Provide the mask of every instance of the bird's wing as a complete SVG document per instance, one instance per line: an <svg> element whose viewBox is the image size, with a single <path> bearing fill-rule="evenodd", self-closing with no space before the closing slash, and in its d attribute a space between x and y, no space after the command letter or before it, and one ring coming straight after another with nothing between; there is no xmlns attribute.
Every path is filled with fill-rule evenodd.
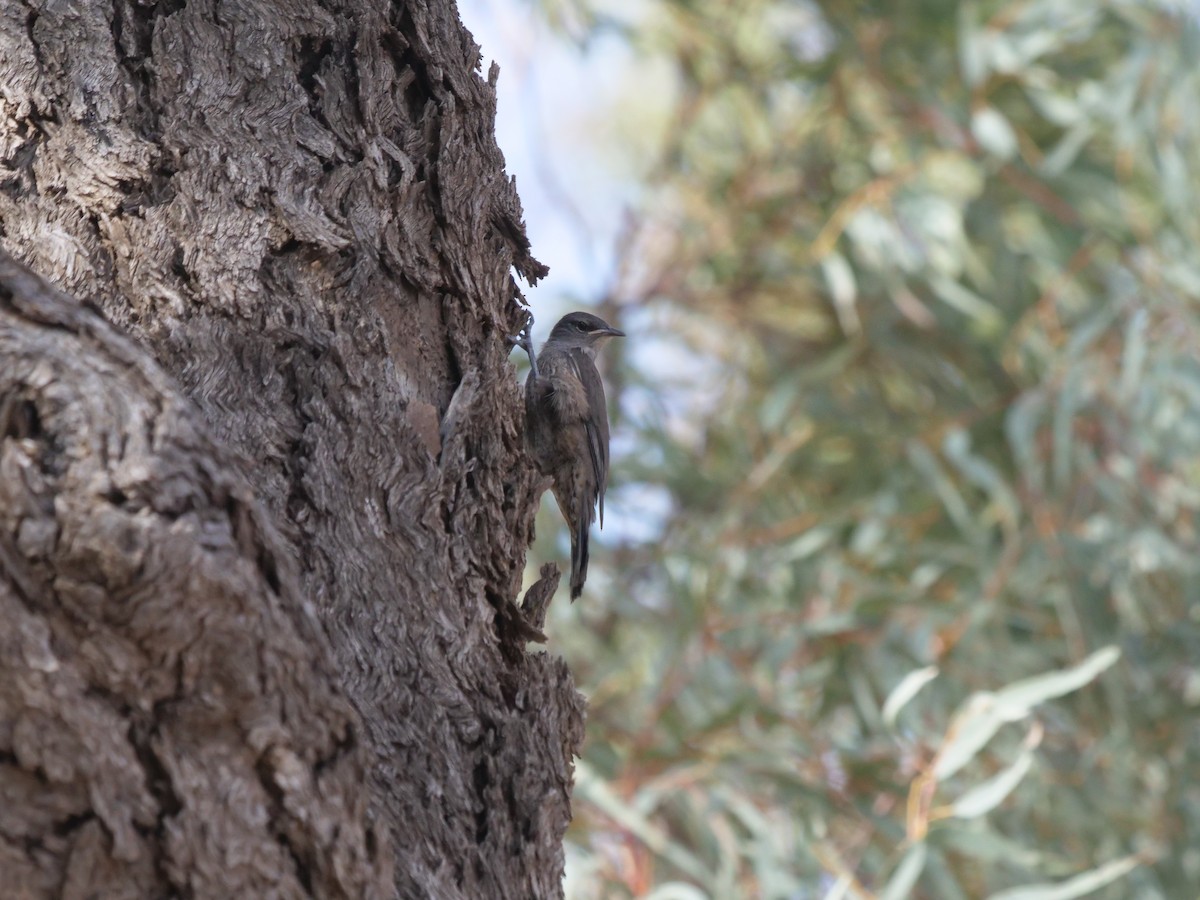
<svg viewBox="0 0 1200 900"><path fill-rule="evenodd" d="M609 461L609 429L607 405L602 381L593 360L581 350L571 350L570 357L572 366L584 390L588 406L588 413L585 423L588 448L595 477L596 500L599 504L599 522L603 528L604 495L606 490Z"/></svg>

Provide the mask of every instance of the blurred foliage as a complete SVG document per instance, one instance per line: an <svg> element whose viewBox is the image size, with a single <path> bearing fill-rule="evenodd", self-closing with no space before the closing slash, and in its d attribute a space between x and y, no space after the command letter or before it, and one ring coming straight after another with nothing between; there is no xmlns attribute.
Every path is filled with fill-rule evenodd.
<svg viewBox="0 0 1200 900"><path fill-rule="evenodd" d="M645 198L624 236L608 309L634 335L611 374L619 442L610 517L660 496L642 537L606 534L584 602L554 611L553 641L568 657L592 706L568 846L570 898L1122 898L1195 898L1200 881L1200 261L1196 171L1200 161L1200 35L1177 3L1060 1L905 3L655 0L623 20L602 0L546 0L552 20L571 23L576 37L612 30L674 75L674 97L661 146L645 167Z"/></svg>

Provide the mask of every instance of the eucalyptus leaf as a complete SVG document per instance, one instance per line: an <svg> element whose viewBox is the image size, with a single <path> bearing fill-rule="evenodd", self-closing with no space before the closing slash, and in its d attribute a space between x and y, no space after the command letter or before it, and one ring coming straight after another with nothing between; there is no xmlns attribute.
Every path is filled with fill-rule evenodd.
<svg viewBox="0 0 1200 900"><path fill-rule="evenodd" d="M900 712L916 695L922 688L938 676L938 669L934 666L929 666L909 673L895 686L886 699L882 708L882 720L889 728L893 728Z"/></svg>
<svg viewBox="0 0 1200 900"><path fill-rule="evenodd" d="M646 900L712 900L710 895L694 886L683 882L668 882L661 885L645 896Z"/></svg>
<svg viewBox="0 0 1200 900"><path fill-rule="evenodd" d="M991 778L964 793L953 802L951 809L954 815L965 819L976 818L989 812L1001 804L1013 791L1029 771L1033 763L1033 752L1023 747L1017 758L1010 766Z"/></svg>
<svg viewBox="0 0 1200 900"><path fill-rule="evenodd" d="M995 704L995 694L980 693L972 696L952 721L946 742L939 748L932 772L937 779L943 780L953 775L974 759L1006 721L1000 714Z"/></svg>
<svg viewBox="0 0 1200 900"><path fill-rule="evenodd" d="M1109 863L1059 883L1045 883L1004 890L990 895L989 900L1073 900L1087 895L1116 881L1138 867L1140 863L1137 857L1129 856Z"/></svg>
<svg viewBox="0 0 1200 900"><path fill-rule="evenodd" d="M971 121L972 132L981 145L992 155L1005 160L1011 159L1017 154L1019 146L1017 137L1011 125L1004 116L992 107L983 107L975 112Z"/></svg>
<svg viewBox="0 0 1200 900"><path fill-rule="evenodd" d="M923 841L911 846L878 896L878 900L905 900L909 898L912 890L925 867L928 854L928 847Z"/></svg>
<svg viewBox="0 0 1200 900"><path fill-rule="evenodd" d="M615 820L644 843L646 847L703 884L711 884L715 878L705 865L688 850L676 842L639 812L616 796L603 781L599 779L583 761L576 761L575 788L576 794Z"/></svg>
<svg viewBox="0 0 1200 900"><path fill-rule="evenodd" d="M513 715L525 722L546 689L568 690L560 655L588 703L581 773L572 800L570 900L605 900L686 882L715 897L874 897L911 862L909 835L926 834L930 849L908 895L984 897L1026 879L1056 890L1126 847L1146 849L1144 877L1099 889L1104 896L1193 897L1200 880L1200 750L1194 736L1200 583L1200 208L1189 175L1200 155L1200 30L1181 4L1036 0L1015 4L676 3L610 5L539 0L550 30L516 27L480 44L499 59L500 144L519 179L533 248L556 272L532 298L540 321L595 298L630 336L602 356L614 432L605 531L594 529L586 602L549 605L550 652L514 682ZM488 136L454 129L405 148L430 171L394 185L403 210L456 164L455 143ZM482 271L454 277L454 260L414 261L413 283L495 298L508 289ZM22 201L21 162L45 135L3 131L16 109L0 100L0 182L15 173L0 203ZM568 538L551 501L540 512L525 581L570 558ZM519 479L513 496L492 498L504 521L474 523L479 535L528 534ZM402 258L413 216L363 226L392 263ZM512 580L491 561L462 558L490 597ZM1017 745L1031 715L1053 737L1044 753ZM484 206L470 215L482 240L513 216ZM153 304L155 272L130 272L119 257L114 268ZM527 134L539 164L531 176L504 140ZM30 172L50 191L61 178L37 151ZM483 445L470 448L474 466L507 465ZM517 399L498 382L481 415ZM431 78L468 106L458 75ZM314 77L337 97L332 55ZM413 131L401 116L378 125L394 139ZM149 229L179 203L144 207ZM471 481L447 484L445 517ZM335 159L328 184L333 203L345 191ZM445 196L446 222L458 220L464 198ZM425 88L421 79L393 89L410 102ZM510 22L505 0L480 19ZM363 84L388 86L387 72L367 71ZM497 435L520 451L520 426ZM484 336L502 328L481 311ZM936 663L937 690L919 673Z"/></svg>
<svg viewBox="0 0 1200 900"><path fill-rule="evenodd" d="M975 758L1004 724L1018 721L1028 716L1033 707L1046 701L1078 690L1120 659L1120 651L1114 647L1106 647L1092 654L1077 666L1021 680L996 692L980 692L968 699L951 723L946 742L940 747L932 772L940 781L950 777Z"/></svg>
<svg viewBox="0 0 1200 900"><path fill-rule="evenodd" d="M1077 665L1069 669L1052 672L1019 681L1000 690L994 696L994 708L1008 721L1015 721L1026 716L1032 708L1048 700L1063 696L1077 690L1090 682L1120 659L1120 650L1114 646L1108 646L1094 652Z"/></svg>

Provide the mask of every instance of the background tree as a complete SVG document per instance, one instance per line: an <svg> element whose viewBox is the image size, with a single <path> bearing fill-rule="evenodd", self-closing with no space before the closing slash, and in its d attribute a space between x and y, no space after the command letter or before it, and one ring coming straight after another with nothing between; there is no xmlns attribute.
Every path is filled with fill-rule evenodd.
<svg viewBox="0 0 1200 900"><path fill-rule="evenodd" d="M572 841L572 897L1183 897L1200 884L1197 625L1198 325L1200 219L1193 174L1200 159L1195 24L1176 3L735 3L665 0L615 13L612 4L545 3L552 18L586 49L620 35L644 63L617 107L598 110L592 136L630 143L644 160L640 195L602 303L636 336L613 383L622 385L616 459L607 531L591 577L614 601L555 610L550 627L592 701ZM666 488L659 527L623 538L612 528L642 495ZM668 96L665 122L641 98Z"/></svg>
<svg viewBox="0 0 1200 900"><path fill-rule="evenodd" d="M513 270L532 282L545 273L524 238L520 207L492 135L496 70L481 78L478 52L450 4L381 2L132 2L68 4L31 0L0 5L0 583L0 869L18 896L266 896L541 897L559 894L573 750L582 738L582 705L562 661L524 652L558 576L550 572L522 611L515 606L536 495L522 447L520 405L505 340L524 320ZM20 263L85 303L74 302Z"/></svg>

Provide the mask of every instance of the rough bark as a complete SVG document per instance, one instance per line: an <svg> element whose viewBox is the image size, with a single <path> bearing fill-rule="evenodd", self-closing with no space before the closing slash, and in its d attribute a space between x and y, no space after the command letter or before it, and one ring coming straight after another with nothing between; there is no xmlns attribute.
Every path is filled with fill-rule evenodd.
<svg viewBox="0 0 1200 900"><path fill-rule="evenodd" d="M5 576L0 587L0 823L0 863L5 883L38 894L152 896L173 892L206 896L386 895L363 785L367 756L358 746L360 729L342 694L311 607L303 602L286 548L226 454L207 435L208 427L146 355L99 318L0 252L0 557Z"/></svg>
<svg viewBox="0 0 1200 900"><path fill-rule="evenodd" d="M557 897L574 751L582 738L582 704L560 659L523 650L536 637L557 573L547 572L524 610L515 606L539 488L522 447L521 408L506 341L524 317L511 271L540 278L493 135L495 71L480 79L477 49L449 4L365 2L8 2L0 5L0 245L132 335L136 344L11 261L0 264L0 569L0 695L0 876L18 875L32 897L106 885L111 896L373 896L390 877L398 897Z"/></svg>

